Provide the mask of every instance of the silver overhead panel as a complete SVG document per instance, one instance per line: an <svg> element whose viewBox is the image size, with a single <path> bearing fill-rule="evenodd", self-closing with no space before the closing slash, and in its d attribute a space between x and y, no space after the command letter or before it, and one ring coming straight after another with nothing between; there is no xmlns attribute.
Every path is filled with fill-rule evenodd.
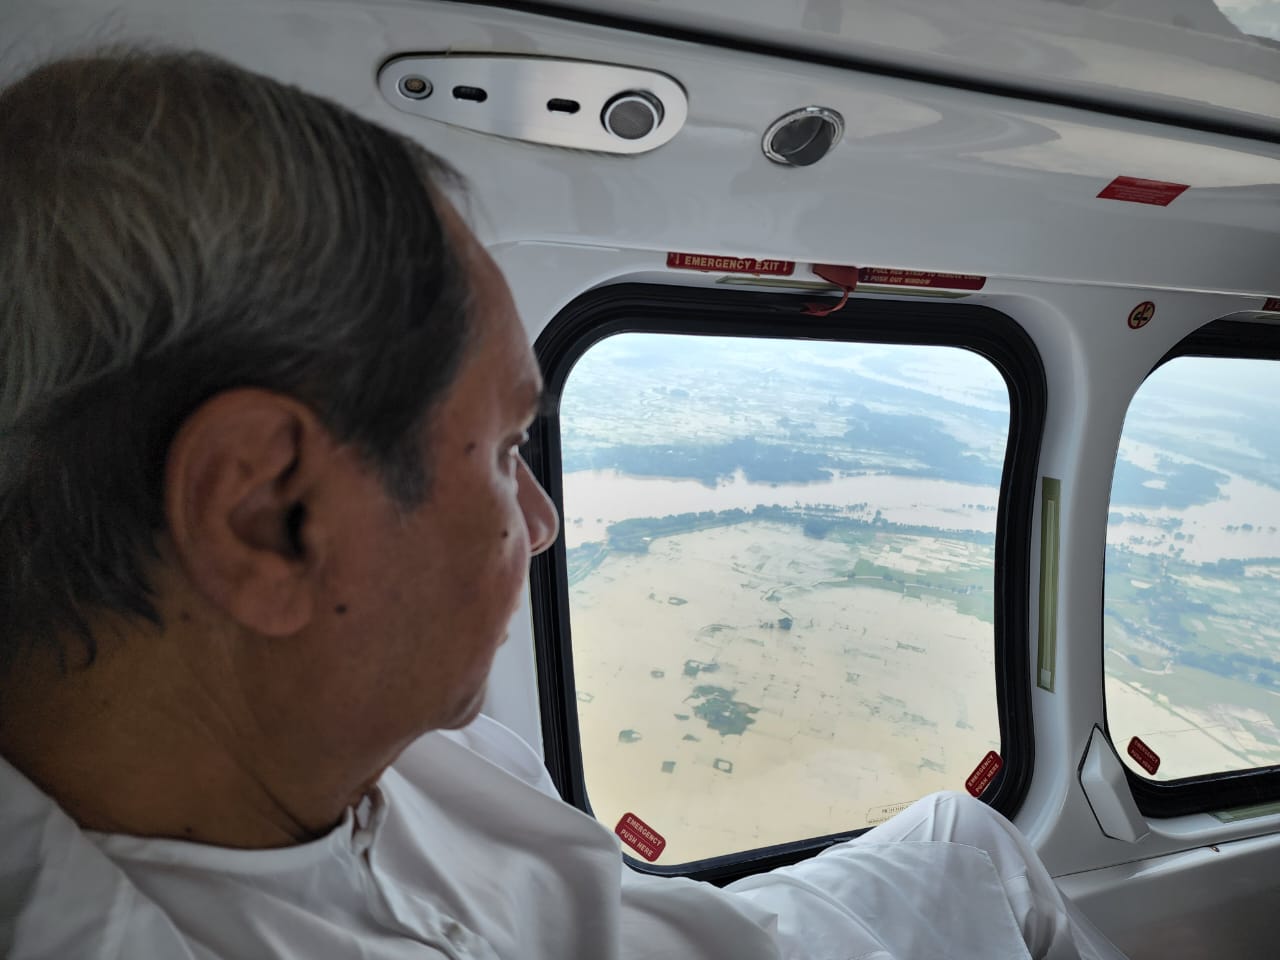
<svg viewBox="0 0 1280 960"><path fill-rule="evenodd" d="M388 61L377 74L382 95L397 109L417 116L505 138L569 148L619 154L640 154L668 143L685 124L688 105L684 89L671 77L654 71L602 63L523 56L440 54L403 56Z"/></svg>

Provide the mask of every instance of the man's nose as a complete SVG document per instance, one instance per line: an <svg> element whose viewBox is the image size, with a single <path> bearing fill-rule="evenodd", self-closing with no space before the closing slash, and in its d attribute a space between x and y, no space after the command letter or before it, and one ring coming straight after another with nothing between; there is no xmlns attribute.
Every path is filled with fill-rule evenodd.
<svg viewBox="0 0 1280 960"><path fill-rule="evenodd" d="M520 504L524 514L529 536L531 556L535 556L548 548L555 540L559 527L559 519L554 505L549 496L539 483L523 460L520 460L519 489Z"/></svg>

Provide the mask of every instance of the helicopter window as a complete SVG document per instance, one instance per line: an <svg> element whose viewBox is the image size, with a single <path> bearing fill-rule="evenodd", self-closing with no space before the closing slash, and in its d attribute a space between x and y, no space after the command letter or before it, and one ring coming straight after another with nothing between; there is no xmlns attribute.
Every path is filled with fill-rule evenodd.
<svg viewBox="0 0 1280 960"><path fill-rule="evenodd" d="M1280 366L1265 351L1275 349L1274 327L1220 323L1190 340L1146 379L1127 412L1113 481L1107 536L1103 616L1107 715L1111 737L1136 782L1152 782L1135 794L1148 812L1184 812L1229 806L1233 795L1218 783L1211 798L1204 782L1206 776L1280 765L1280 433L1280 395L1273 389ZM1256 803L1260 784L1254 782L1238 801ZM1168 788L1183 788L1180 803Z"/></svg>
<svg viewBox="0 0 1280 960"><path fill-rule="evenodd" d="M572 668L564 676L578 731L581 803L610 826L633 817L664 841L635 844L625 852L666 867L865 829L935 789L961 789L984 757L1003 753L996 653L998 531L1011 429L1010 384L991 358L953 342L877 342L768 336L740 322L693 333L651 323L593 339L562 376L548 368L548 388L558 393L558 475L550 485L562 508L564 535L552 562L562 561Z"/></svg>

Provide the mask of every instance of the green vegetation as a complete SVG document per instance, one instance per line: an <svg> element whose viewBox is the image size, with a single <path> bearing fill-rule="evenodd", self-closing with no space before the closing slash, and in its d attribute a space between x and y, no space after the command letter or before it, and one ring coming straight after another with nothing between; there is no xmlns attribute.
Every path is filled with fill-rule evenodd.
<svg viewBox="0 0 1280 960"><path fill-rule="evenodd" d="M706 722L708 726L722 735L742 735L748 726L756 722L751 715L759 712L759 708L733 698L736 691L713 685L700 685L695 687L689 699L699 701L693 708L694 714Z"/></svg>
<svg viewBox="0 0 1280 960"><path fill-rule="evenodd" d="M667 443L652 445L622 444L578 452L566 457L565 470L614 469L631 475L685 478L695 479L707 486L714 487L741 469L750 481L765 483L824 481L830 479L833 470L856 470L859 464L851 458L805 452L788 443L763 443L752 437L740 437L726 442L713 444Z"/></svg>
<svg viewBox="0 0 1280 960"><path fill-rule="evenodd" d="M752 517L747 511L736 509L716 512L708 511L660 517L627 519L609 525L606 532L608 549L623 553L643 554L648 552L650 543L656 538L733 525Z"/></svg>
<svg viewBox="0 0 1280 960"><path fill-rule="evenodd" d="M607 529L607 546L592 542L569 551L569 571L597 566L609 551L644 555L656 539L755 521L782 523L798 527L808 535L815 521L822 523L823 539L844 543L852 547L869 548L886 539L918 537L993 548L993 534L967 530L947 530L885 521L878 513L871 520L846 515L833 506L796 508L761 505L750 511L738 509L630 519L611 524ZM885 590L915 598L930 598L954 604L958 612L994 623L994 598L990 564L969 565L953 569L909 572L859 556L842 579L828 583L833 586L864 586ZM791 630L792 618L783 615L776 620L777 629ZM692 675L686 663L685 675ZM781 600L776 594L767 599Z"/></svg>
<svg viewBox="0 0 1280 960"><path fill-rule="evenodd" d="M713 673L719 671L719 664L714 662L705 662L691 659L685 661L683 668L683 675L687 677L696 677L701 673Z"/></svg>
<svg viewBox="0 0 1280 960"><path fill-rule="evenodd" d="M734 525L747 521L767 521L795 525L804 530L820 520L824 538L855 544L869 542L868 535L889 534L897 536L914 536L988 545L994 545L994 534L971 530L949 530L919 525L888 522L877 512L872 520L849 516L836 506L797 508L759 505L750 511L740 509L694 512L656 517L627 519L609 525L606 532L608 549L623 553L645 554L655 539ZM589 546L598 549L599 544L584 544L578 551ZM585 561L576 557L570 567Z"/></svg>
<svg viewBox="0 0 1280 960"><path fill-rule="evenodd" d="M1113 481L1112 504L1159 508L1182 509L1193 505L1211 502L1219 498L1221 485L1229 479L1226 474L1197 464L1177 461L1162 456L1157 458L1158 473L1141 468L1125 459L1120 459L1117 463Z"/></svg>
<svg viewBox="0 0 1280 960"><path fill-rule="evenodd" d="M1106 556L1106 638L1109 651L1120 656L1108 658L1108 670L1126 679L1137 680L1181 703L1204 703L1206 675L1237 682L1228 702L1242 703L1241 682L1260 691L1280 690L1280 646L1263 635L1280 624L1280 581L1275 574L1280 558L1233 559L1197 565L1174 556L1142 554L1111 546ZM1266 694L1255 704L1267 714L1275 712L1274 699ZM1153 679L1150 672L1163 674Z"/></svg>
<svg viewBox="0 0 1280 960"><path fill-rule="evenodd" d="M958 613L976 617L988 623L994 623L994 597L990 567L907 573L860 557L855 563L852 574L848 579L850 585L878 588L916 598L928 597L953 603ZM972 543L970 538L961 538Z"/></svg>
<svg viewBox="0 0 1280 960"><path fill-rule="evenodd" d="M694 479L712 489L741 470L748 481L758 483L806 483L828 481L834 474L876 472L892 461L896 475L938 478L959 482L998 485L1002 465L975 454L939 426L931 416L872 414L864 407L858 407L842 437L817 439L810 437L800 444L793 435L773 442L748 435L714 443L664 442L651 444L617 443L609 445L567 446L564 455L565 471L610 469L636 476Z"/></svg>

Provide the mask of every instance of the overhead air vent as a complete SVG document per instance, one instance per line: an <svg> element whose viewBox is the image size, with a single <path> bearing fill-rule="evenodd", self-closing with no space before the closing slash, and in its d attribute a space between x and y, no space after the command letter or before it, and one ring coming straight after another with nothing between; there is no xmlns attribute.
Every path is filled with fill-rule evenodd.
<svg viewBox="0 0 1280 960"><path fill-rule="evenodd" d="M620 154L641 154L669 142L682 127L688 114L685 90L671 77L654 71L609 64L526 56L418 55L395 58L381 68L378 79L381 94L397 109L432 120L506 138L556 146Z"/></svg>
<svg viewBox="0 0 1280 960"><path fill-rule="evenodd" d="M809 106L789 113L774 121L765 132L762 143L763 150L767 158L776 163L789 166L809 166L823 158L843 136L843 119L839 113L828 108L817 106Z"/></svg>

